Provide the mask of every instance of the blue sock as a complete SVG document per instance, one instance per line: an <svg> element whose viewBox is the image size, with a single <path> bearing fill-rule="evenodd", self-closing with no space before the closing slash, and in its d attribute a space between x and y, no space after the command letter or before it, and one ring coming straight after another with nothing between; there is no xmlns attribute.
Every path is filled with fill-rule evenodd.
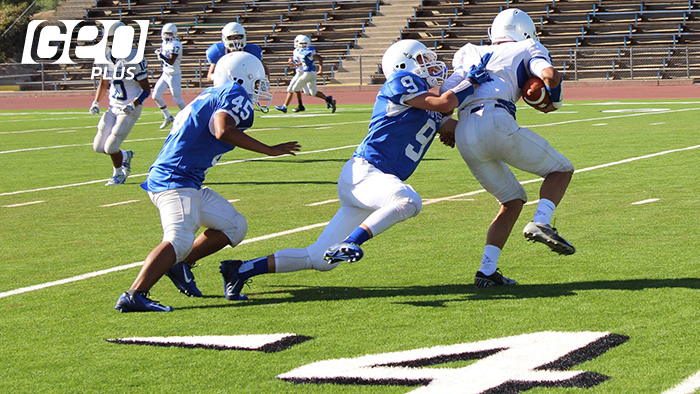
<svg viewBox="0 0 700 394"><path fill-rule="evenodd" d="M357 227L345 240L345 242L354 243L358 245L360 245L371 238L369 234L366 230L361 227Z"/></svg>
<svg viewBox="0 0 700 394"><path fill-rule="evenodd" d="M241 280L246 280L251 277L263 274L269 273L267 260L267 256L263 256L265 257L261 257L243 262L239 269L238 273Z"/></svg>

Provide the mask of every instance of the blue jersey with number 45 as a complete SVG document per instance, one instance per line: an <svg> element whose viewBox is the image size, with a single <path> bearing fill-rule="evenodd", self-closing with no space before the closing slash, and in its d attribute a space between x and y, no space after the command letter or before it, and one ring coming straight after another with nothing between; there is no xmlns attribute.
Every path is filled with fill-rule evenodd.
<svg viewBox="0 0 700 394"><path fill-rule="evenodd" d="M234 149L234 146L214 138L214 116L221 112L228 114L235 122L238 129L242 131L252 126L254 118L254 109L248 94L242 86L233 81L222 86L207 88L178 114L162 149L157 158L150 168L147 180L140 186L148 191L159 192L179 188L193 188L200 189L208 169L217 163L223 154Z"/></svg>
<svg viewBox="0 0 700 394"><path fill-rule="evenodd" d="M421 109L409 106L405 102L429 91L429 87L423 79L412 73L404 71L399 71L390 76L378 93L374 107L368 134L356 150L353 156L363 158L385 173L393 174L404 181L413 173L429 147L444 117L441 113Z"/></svg>

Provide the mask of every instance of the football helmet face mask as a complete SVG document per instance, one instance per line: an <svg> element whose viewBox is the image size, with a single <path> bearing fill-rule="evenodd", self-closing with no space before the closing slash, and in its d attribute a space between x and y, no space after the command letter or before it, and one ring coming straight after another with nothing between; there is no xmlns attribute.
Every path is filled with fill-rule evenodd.
<svg viewBox="0 0 700 394"><path fill-rule="evenodd" d="M294 40L294 45L295 49L304 49L309 47L311 43L311 41L309 37L304 35L297 35Z"/></svg>
<svg viewBox="0 0 700 394"><path fill-rule="evenodd" d="M496 44L504 42L515 41L515 42L525 40L530 38L539 41L534 23L527 13L517 8L513 8L504 10L497 15L488 31L488 35L492 44Z"/></svg>
<svg viewBox="0 0 700 394"><path fill-rule="evenodd" d="M219 87L230 81L233 81L241 85L248 93L253 104L260 110L266 114L273 97L269 90L269 82L266 76L264 67L257 57L246 52L234 52L226 55L217 62L214 75L214 86Z"/></svg>
<svg viewBox="0 0 700 394"><path fill-rule="evenodd" d="M174 40L177 35L177 28L174 24L170 23L166 23L162 28L161 35L162 41L167 42Z"/></svg>
<svg viewBox="0 0 700 394"><path fill-rule="evenodd" d="M387 49L382 59L382 67L384 75L387 79L396 72L402 70L410 72L417 75L426 81L431 88L443 82L447 73L447 68L444 62L437 60L437 54L418 41L410 39L405 39L395 43Z"/></svg>
<svg viewBox="0 0 700 394"><path fill-rule="evenodd" d="M242 51L246 45L246 32L243 26L235 22L231 22L224 26L222 30L222 41L227 49L230 51Z"/></svg>

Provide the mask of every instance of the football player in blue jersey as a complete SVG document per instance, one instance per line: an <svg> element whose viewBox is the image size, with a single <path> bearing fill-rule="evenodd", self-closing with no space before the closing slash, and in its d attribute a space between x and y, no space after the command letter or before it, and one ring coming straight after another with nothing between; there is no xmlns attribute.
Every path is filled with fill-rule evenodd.
<svg viewBox="0 0 700 394"><path fill-rule="evenodd" d="M288 61L288 64L295 67L295 75L290 82L288 86L286 99L283 105L275 106L276 109L286 113L293 96L296 92L298 103L298 107L293 110L293 112L301 112L305 110L302 101L301 91L308 95L320 98L326 102L327 108L331 109L334 114L336 110L336 101L332 96L328 96L317 90L317 75L322 75L323 71L323 59L316 51L315 47L311 46L311 42L309 37L304 35L297 35L294 40L294 50L292 56ZM315 64L316 60L319 64L318 70Z"/></svg>
<svg viewBox="0 0 700 394"><path fill-rule="evenodd" d="M272 99L262 64L255 56L245 53L231 53L220 61L221 68L215 76L214 87L207 88L177 115L170 133L159 155L150 168L147 180L141 185L148 193L150 199L159 210L164 234L162 242L147 256L137 277L130 288L119 297L115 308L123 312L148 311L173 311L172 307L164 306L148 297L149 290L165 273L173 280L179 289L189 295L200 295L189 267L196 261L229 245L235 246L242 241L247 231L246 219L226 199L207 187L201 187L207 172L226 152L238 147L271 156L293 154L301 149L296 141L269 146L245 134L244 130L252 126L254 118L254 105L265 110ZM195 239L195 235L200 226L208 228Z"/></svg>
<svg viewBox="0 0 700 394"><path fill-rule="evenodd" d="M368 134L356 150L352 158L344 165L338 181L338 191L341 207L331 220L315 243L303 249L285 249L270 255L243 262L235 260L222 261L220 268L223 275L225 296L230 300L247 299L240 292L244 282L252 276L267 273L280 273L311 269L326 271L334 269L341 262L353 262L362 258L361 244L397 223L417 215L422 207L422 200L413 188L404 182L414 171L430 146L436 133L445 134L449 146L456 122L445 113L450 113L474 91L473 85L489 80L488 74L478 67L473 67L468 74L473 77L439 96L429 91L443 80L447 71L444 62L438 61L435 53L416 40L402 40L392 45L383 56L382 67L387 80L377 95Z"/></svg>
<svg viewBox="0 0 700 394"><path fill-rule="evenodd" d="M206 51L206 56L207 60L210 65L207 77L208 81L213 81L216 65L219 60L227 54L232 52L241 51L255 55L262 63L263 52L259 45L247 43L246 36L246 32L243 26L236 22L232 22L225 25L222 30L222 41L211 45ZM267 69L263 63L265 70L265 74L270 75Z"/></svg>

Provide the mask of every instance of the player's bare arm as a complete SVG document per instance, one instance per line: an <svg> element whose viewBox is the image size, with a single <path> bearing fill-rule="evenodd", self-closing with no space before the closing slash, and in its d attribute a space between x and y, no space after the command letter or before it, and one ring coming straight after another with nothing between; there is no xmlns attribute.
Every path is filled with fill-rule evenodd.
<svg viewBox="0 0 700 394"><path fill-rule="evenodd" d="M321 55L315 54L314 56L314 60L318 62L319 66L317 71L317 75L322 75L323 73L323 59Z"/></svg>
<svg viewBox="0 0 700 394"><path fill-rule="evenodd" d="M150 95L150 84L147 77L143 79L138 81L140 86L141 87L143 91L139 97L133 102L135 106L140 105L142 105L143 101L146 98Z"/></svg>
<svg viewBox="0 0 700 394"><path fill-rule="evenodd" d="M215 63L211 63L209 69L207 76L207 80L213 82L214 80L213 78L216 65Z"/></svg>
<svg viewBox="0 0 700 394"><path fill-rule="evenodd" d="M423 94L406 101L405 104L421 109L444 113L450 113L459 105L459 101L456 95L450 89L441 95L436 94L431 92L427 92Z"/></svg>
<svg viewBox="0 0 700 394"><path fill-rule="evenodd" d="M178 57L178 55L176 54L171 54L167 60L166 61L169 65L173 65L176 61Z"/></svg>
<svg viewBox="0 0 700 394"><path fill-rule="evenodd" d="M227 114L223 112L219 112L214 117L214 136L219 140L241 148L270 156L278 156L288 154L293 155L302 149L297 141L286 142L278 145L269 146L251 137L238 129L233 119Z"/></svg>
<svg viewBox="0 0 700 394"><path fill-rule="evenodd" d="M90 113L94 115L99 114L99 100L104 94L107 90L109 86L109 81L101 78L97 88L93 102L89 110Z"/></svg>
<svg viewBox="0 0 700 394"><path fill-rule="evenodd" d="M545 68L542 72L541 77L548 89L549 90L555 89L559 87L561 83L561 75L554 67ZM546 113L558 110L558 108L551 103L541 111Z"/></svg>

